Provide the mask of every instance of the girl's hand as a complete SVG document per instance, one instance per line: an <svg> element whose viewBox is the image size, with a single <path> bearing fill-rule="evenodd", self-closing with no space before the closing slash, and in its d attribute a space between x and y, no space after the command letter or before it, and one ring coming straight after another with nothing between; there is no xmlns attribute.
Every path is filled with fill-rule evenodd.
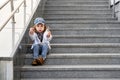
<svg viewBox="0 0 120 80"><path fill-rule="evenodd" d="M35 32L34 28L30 28L29 33L32 34Z"/></svg>
<svg viewBox="0 0 120 80"><path fill-rule="evenodd" d="M47 38L49 38L51 34L50 30L47 35Z"/></svg>

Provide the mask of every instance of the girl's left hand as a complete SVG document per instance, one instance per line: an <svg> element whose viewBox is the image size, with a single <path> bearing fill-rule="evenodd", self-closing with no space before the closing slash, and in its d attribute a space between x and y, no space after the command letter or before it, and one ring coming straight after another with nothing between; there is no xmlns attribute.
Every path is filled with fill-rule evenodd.
<svg viewBox="0 0 120 80"><path fill-rule="evenodd" d="M47 38L49 38L51 34L50 30L47 35Z"/></svg>

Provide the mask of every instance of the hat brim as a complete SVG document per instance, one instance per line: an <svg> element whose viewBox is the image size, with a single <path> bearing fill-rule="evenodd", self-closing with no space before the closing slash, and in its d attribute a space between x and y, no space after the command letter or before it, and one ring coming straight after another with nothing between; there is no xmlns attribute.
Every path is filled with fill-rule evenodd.
<svg viewBox="0 0 120 80"><path fill-rule="evenodd" d="M38 22L40 23L36 23L35 25L42 24L44 25L46 23Z"/></svg>

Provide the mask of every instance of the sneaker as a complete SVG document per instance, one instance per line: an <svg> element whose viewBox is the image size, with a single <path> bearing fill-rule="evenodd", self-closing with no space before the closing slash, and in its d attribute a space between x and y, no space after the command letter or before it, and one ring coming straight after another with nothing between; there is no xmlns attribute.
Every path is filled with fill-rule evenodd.
<svg viewBox="0 0 120 80"><path fill-rule="evenodd" d="M32 63L33 66L37 66L38 65L37 60L38 59L34 59Z"/></svg>
<svg viewBox="0 0 120 80"><path fill-rule="evenodd" d="M44 61L42 57L39 57L37 60L37 61L39 65L43 65L44 63Z"/></svg>

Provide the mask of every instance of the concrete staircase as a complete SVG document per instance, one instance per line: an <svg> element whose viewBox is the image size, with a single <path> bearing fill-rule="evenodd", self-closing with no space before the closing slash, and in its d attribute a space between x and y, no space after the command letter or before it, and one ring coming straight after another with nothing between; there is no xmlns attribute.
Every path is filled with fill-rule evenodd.
<svg viewBox="0 0 120 80"><path fill-rule="evenodd" d="M49 54L45 63L43 66L31 66L32 59L32 55L33 54L28 51L25 55L25 64L21 69L21 80L119 80L120 78L120 48L120 22L117 21L117 19L112 17L112 11L109 7L109 0L47 0L47 4L46 2L44 17L47 23L47 25L49 25L53 35L53 39L51 42L52 49Z"/></svg>

